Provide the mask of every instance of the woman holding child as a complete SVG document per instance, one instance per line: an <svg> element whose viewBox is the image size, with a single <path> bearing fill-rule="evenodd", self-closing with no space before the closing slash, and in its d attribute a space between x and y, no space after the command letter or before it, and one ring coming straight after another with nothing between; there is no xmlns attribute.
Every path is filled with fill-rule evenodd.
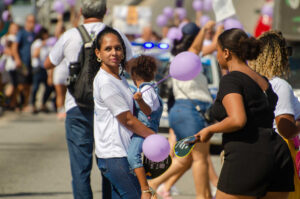
<svg viewBox="0 0 300 199"><path fill-rule="evenodd" d="M152 129L148 128L133 115L134 105L133 95L126 80L122 75L125 65L126 49L123 41L119 33L110 27L107 27L97 35L93 45L96 54L95 63L101 67L94 80L94 109L95 113L94 118L94 132L97 161L98 166L104 176L109 179L112 189L112 198L130 198L134 199L143 198L151 198L152 193L148 185L140 186L138 181L131 171L127 158L128 150L133 134L134 133L144 138L155 133Z"/></svg>

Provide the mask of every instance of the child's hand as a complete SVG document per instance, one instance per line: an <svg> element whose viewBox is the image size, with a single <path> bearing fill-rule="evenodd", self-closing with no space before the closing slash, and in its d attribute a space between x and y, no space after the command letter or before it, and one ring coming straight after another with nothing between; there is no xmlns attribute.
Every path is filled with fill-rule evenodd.
<svg viewBox="0 0 300 199"><path fill-rule="evenodd" d="M142 95L142 93L140 92L136 92L133 97L135 99L133 100L139 101L143 100Z"/></svg>

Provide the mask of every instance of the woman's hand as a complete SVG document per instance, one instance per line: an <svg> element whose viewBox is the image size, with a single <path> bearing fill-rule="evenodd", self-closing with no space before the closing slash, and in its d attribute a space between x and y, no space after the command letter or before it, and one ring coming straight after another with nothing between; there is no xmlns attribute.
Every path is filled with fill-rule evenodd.
<svg viewBox="0 0 300 199"><path fill-rule="evenodd" d="M196 134L194 135L196 139L195 142L208 142L213 135L213 134L210 130L209 132L209 128L205 128L203 129Z"/></svg>
<svg viewBox="0 0 300 199"><path fill-rule="evenodd" d="M216 23L214 22L216 21L211 20L207 22L203 27L205 30L209 30L213 29Z"/></svg>

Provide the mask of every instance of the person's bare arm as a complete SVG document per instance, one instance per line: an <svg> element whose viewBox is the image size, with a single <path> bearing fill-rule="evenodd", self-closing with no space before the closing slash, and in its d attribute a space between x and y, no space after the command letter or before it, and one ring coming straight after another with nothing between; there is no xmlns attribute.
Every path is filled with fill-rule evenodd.
<svg viewBox="0 0 300 199"><path fill-rule="evenodd" d="M216 52L217 45L217 41L220 34L224 31L224 27L223 25L219 25L217 28L216 32L213 37L212 42L210 45L206 46L203 47L202 54L203 56L213 53L215 50Z"/></svg>
<svg viewBox="0 0 300 199"><path fill-rule="evenodd" d="M205 128L200 131L195 135L196 139L196 141L206 142L211 138L214 133L230 133L238 130L244 127L246 123L247 119L246 113L244 108L244 104L242 95L235 93L232 93L228 94L224 97L222 102L225 108L227 113L227 117L223 120Z"/></svg>
<svg viewBox="0 0 300 199"><path fill-rule="evenodd" d="M22 62L18 51L18 43L16 42L15 41L12 45L12 53L15 60L16 64L17 67L21 67L22 66Z"/></svg>
<svg viewBox="0 0 300 199"><path fill-rule="evenodd" d="M118 121L128 129L138 135L145 138L150 135L155 134L155 132L151 130L151 129L147 127L134 116L133 115L130 111L127 111L122 113L117 116Z"/></svg>
<svg viewBox="0 0 300 199"><path fill-rule="evenodd" d="M48 55L46 59L44 62L44 68L48 70L49 69L51 69L55 67L56 66L52 64Z"/></svg>
<svg viewBox="0 0 300 199"><path fill-rule="evenodd" d="M296 135L300 133L300 123L297 121L295 121L294 116L289 114L283 114L276 117L275 116L275 120L277 127L277 128L280 134L287 139L291 139L295 137Z"/></svg>
<svg viewBox="0 0 300 199"><path fill-rule="evenodd" d="M79 23L80 18L80 14L77 12L75 7L73 5L70 9L70 15L71 13L70 20L73 27L77 27Z"/></svg>
<svg viewBox="0 0 300 199"><path fill-rule="evenodd" d="M63 24L63 16L62 14L58 14L57 17L57 22L55 28L54 35L56 38L60 38L58 37L62 34Z"/></svg>
<svg viewBox="0 0 300 199"><path fill-rule="evenodd" d="M201 52L206 31L210 28L212 28L215 24L215 22L213 21L208 21L201 29L194 40L192 44L188 50L189 52L193 52L194 53L197 55Z"/></svg>
<svg viewBox="0 0 300 199"><path fill-rule="evenodd" d="M140 92L136 92L138 93L135 93L133 97L134 99L135 100L136 100L139 105L141 110L144 114L148 116L149 115L150 115L152 111L150 107L146 103L143 99L142 97L142 93Z"/></svg>

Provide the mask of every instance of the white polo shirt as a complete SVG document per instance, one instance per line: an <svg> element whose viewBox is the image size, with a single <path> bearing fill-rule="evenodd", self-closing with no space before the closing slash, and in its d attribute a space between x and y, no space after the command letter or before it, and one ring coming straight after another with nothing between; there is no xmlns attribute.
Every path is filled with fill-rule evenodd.
<svg viewBox="0 0 300 199"><path fill-rule="evenodd" d="M67 31L61 36L52 49L49 55L50 60L52 64L56 66L60 64L61 61L65 58L67 65L66 63L65 67L68 67L71 62L76 62L83 43L79 32L76 28L72 28ZM94 23L83 24L85 28L92 38L95 38L99 32L103 30L105 28L105 24L104 24L100 22L96 22ZM65 106L66 112L72 108L76 106L75 100L71 94L67 91L65 102ZM126 47L126 59L129 60L132 56L131 44L128 40L125 35L119 32L123 39Z"/></svg>
<svg viewBox="0 0 300 199"><path fill-rule="evenodd" d="M130 143L130 139L133 133L120 123L116 117L120 114L124 112L129 111L133 114L133 95L125 78L123 78L120 80L108 73L104 70L100 68L94 80L93 86L94 104L94 129L95 151L97 158L104 158L127 157L127 151Z"/></svg>

